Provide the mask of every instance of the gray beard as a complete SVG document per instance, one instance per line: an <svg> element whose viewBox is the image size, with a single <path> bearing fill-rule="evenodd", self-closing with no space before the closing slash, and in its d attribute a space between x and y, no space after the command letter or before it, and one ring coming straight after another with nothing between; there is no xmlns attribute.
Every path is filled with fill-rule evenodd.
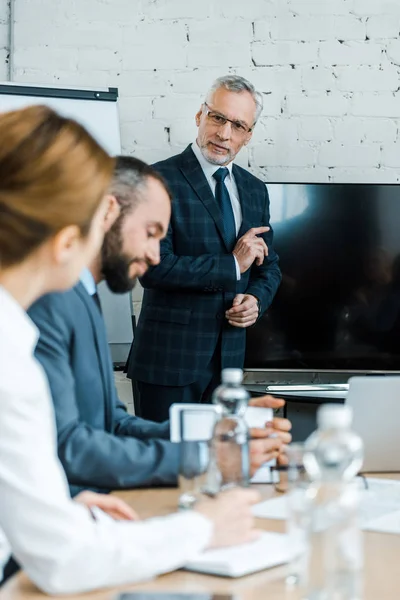
<svg viewBox="0 0 400 600"><path fill-rule="evenodd" d="M226 157L222 157L219 159L209 156L208 150L206 146L201 146L200 149L204 157L208 162L217 166L223 166L228 163L232 161L231 154L230 152Z"/></svg>

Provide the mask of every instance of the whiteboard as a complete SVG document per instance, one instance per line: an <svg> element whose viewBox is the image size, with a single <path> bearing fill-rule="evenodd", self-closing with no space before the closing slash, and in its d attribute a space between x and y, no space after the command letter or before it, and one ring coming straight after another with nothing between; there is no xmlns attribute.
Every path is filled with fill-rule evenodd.
<svg viewBox="0 0 400 600"><path fill-rule="evenodd" d="M84 126L105 150L113 156L121 153L121 142L117 99L118 95L118 89L98 90L53 87L43 86L29 86L5 82L0 84L0 112L19 109L36 104L45 104L66 117L74 119ZM101 284L98 289L106 324L108 339L114 363L125 363L127 358L132 340L132 307L131 294L117 295L111 293L105 284Z"/></svg>

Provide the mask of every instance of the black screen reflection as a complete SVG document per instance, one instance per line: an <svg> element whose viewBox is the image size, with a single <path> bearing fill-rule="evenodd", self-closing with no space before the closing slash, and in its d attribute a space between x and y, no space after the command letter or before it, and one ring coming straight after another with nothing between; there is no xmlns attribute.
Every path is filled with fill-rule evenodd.
<svg viewBox="0 0 400 600"><path fill-rule="evenodd" d="M267 184L271 203L271 221L275 234L275 247L280 257L282 283L273 304L266 315L247 333L246 368L254 368L388 370L400 370L400 187L393 185L328 184Z"/></svg>

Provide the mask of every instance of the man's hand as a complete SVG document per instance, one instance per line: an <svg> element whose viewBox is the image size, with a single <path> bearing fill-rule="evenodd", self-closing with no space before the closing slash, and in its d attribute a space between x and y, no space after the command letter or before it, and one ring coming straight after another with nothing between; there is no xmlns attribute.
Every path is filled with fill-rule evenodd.
<svg viewBox="0 0 400 600"><path fill-rule="evenodd" d="M252 505L260 501L260 494L254 490L234 488L233 490L221 492L216 499L205 499L197 503L194 510L206 517L214 524L213 535L209 548L214 548L241 544L252 541L258 537L259 533L254 527L254 519L251 509Z"/></svg>
<svg viewBox="0 0 400 600"><path fill-rule="evenodd" d="M138 515L122 500L116 496L100 494L89 491L82 492L74 498L75 501L84 505L90 509L92 507L97 507L116 520L139 520Z"/></svg>
<svg viewBox="0 0 400 600"><path fill-rule="evenodd" d="M249 294L237 294L233 301L232 308L226 311L225 315L230 325L241 328L247 328L255 323L259 315L258 302L257 298Z"/></svg>
<svg viewBox="0 0 400 600"><path fill-rule="evenodd" d="M292 426L290 420L277 417L270 422L265 424L263 428L251 428L250 433L251 437L250 446L251 474L253 475L257 469L261 467L264 463L276 458L281 465L288 461L284 452L286 447L291 441L292 438L290 432ZM275 398L268 395L256 398L252 398L249 402L249 406L277 409L283 407L286 402L282 399Z"/></svg>
<svg viewBox="0 0 400 600"><path fill-rule="evenodd" d="M240 269L240 273L245 273L251 266L255 260L257 266L261 265L268 254L268 248L264 240L260 237L258 235L268 232L270 228L268 227L258 227L256 228L252 228L246 232L247 233L237 241L232 253L236 258Z"/></svg>

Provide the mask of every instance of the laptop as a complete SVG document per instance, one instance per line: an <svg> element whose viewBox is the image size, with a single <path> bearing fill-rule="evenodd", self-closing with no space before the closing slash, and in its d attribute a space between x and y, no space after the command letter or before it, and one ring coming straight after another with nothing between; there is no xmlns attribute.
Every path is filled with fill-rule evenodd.
<svg viewBox="0 0 400 600"><path fill-rule="evenodd" d="M400 376L357 376L349 379L349 389L345 403L353 409L353 428L361 437L364 443L364 462L362 472L400 472Z"/></svg>

